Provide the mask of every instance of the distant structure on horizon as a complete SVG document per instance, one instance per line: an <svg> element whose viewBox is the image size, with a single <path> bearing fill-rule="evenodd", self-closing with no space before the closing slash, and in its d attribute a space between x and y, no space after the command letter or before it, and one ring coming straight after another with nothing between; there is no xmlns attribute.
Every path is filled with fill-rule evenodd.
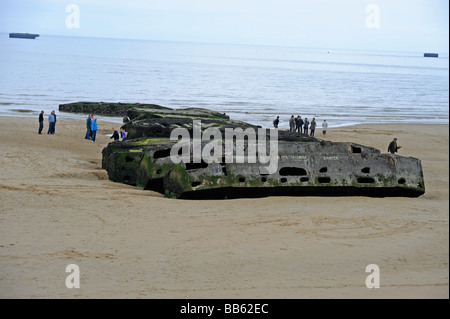
<svg viewBox="0 0 450 319"><path fill-rule="evenodd" d="M15 38L32 39L36 39L34 38L39 37L39 34L21 33L9 33L9 37L11 38Z"/></svg>
<svg viewBox="0 0 450 319"><path fill-rule="evenodd" d="M438 57L438 53L424 53L424 57L436 57L437 58Z"/></svg>

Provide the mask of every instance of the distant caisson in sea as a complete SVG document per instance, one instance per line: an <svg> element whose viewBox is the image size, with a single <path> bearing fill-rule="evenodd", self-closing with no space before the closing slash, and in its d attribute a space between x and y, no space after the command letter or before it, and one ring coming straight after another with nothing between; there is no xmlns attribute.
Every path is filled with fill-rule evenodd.
<svg viewBox="0 0 450 319"><path fill-rule="evenodd" d="M9 36L10 38L14 38L31 39L36 39L34 38L39 37L39 34L21 33L10 33Z"/></svg>

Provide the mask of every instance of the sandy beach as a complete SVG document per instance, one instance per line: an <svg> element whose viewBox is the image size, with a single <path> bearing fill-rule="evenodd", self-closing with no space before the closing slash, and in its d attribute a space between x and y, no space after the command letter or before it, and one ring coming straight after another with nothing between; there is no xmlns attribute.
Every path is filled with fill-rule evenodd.
<svg viewBox="0 0 450 319"><path fill-rule="evenodd" d="M423 162L426 193L418 198L312 197L274 197L255 199L189 201L165 198L160 194L109 181L106 172L101 169L101 150L111 141L107 135L116 124L106 123L100 118L96 144L84 139L85 121L58 119L55 135L47 135L47 122L42 135L37 134L38 127L37 118L0 117L1 150L0 165L0 298L250 298L449 298L449 125L375 124L330 129L325 138L318 129L317 137L333 141L353 142L378 148L384 153L394 136L402 147L398 155L417 157ZM77 264L80 269L80 289L68 289L65 284L68 264ZM368 289L365 284L368 264L377 264L380 270L380 289Z"/></svg>

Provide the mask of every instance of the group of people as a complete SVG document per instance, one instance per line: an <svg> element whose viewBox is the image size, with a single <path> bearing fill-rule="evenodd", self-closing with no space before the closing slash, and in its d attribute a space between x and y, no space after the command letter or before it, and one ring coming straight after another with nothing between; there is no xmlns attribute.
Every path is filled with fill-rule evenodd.
<svg viewBox="0 0 450 319"><path fill-rule="evenodd" d="M299 114L296 119L293 114L289 121L289 130L292 132L296 132L312 136L315 136L315 130L317 126L316 121L314 117L309 123L308 118L303 119ZM91 113L86 120L86 133L85 138L94 142L96 141L97 127L97 120ZM117 142L122 137L122 141L126 141L128 133L122 128L120 128L120 133L114 128L112 128L112 134L110 138ZM55 134L56 118L56 114L53 109L48 117L49 128L47 134ZM390 143L388 147L388 153L395 154L402 147L397 145L397 138L395 138ZM39 115L39 125L38 134L41 134L44 126L44 112L43 109ZM328 126L327 120L323 120L322 127L322 132L325 136ZM278 116L273 122L274 127L278 128L280 121Z"/></svg>
<svg viewBox="0 0 450 319"><path fill-rule="evenodd" d="M90 116L89 114L86 120L86 127L87 131L86 132L85 139L90 140L92 141L90 142L94 142L96 141L97 125L97 119L91 114Z"/></svg>
<svg viewBox="0 0 450 319"><path fill-rule="evenodd" d="M317 124L315 118L312 119L310 123L306 117L303 119L299 114L296 118L293 114L289 121L289 132L296 132L312 136L315 136L315 131ZM388 147L388 152L394 155L402 146L397 145L397 138L394 138L390 143ZM323 120L322 127L322 132L325 136L328 128L328 124L326 120ZM278 128L280 121L279 116L273 121L274 128Z"/></svg>
<svg viewBox="0 0 450 319"><path fill-rule="evenodd" d="M56 114L54 110L53 109L48 117L48 120L49 126L47 134L55 134L56 118ZM39 115L38 122L39 120L39 125L38 134L42 134L42 131L44 127L44 112L43 109Z"/></svg>
<svg viewBox="0 0 450 319"><path fill-rule="evenodd" d="M96 140L97 126L97 120L92 114L87 116L86 123L86 130L87 128L85 139L91 140L93 142L97 141ZM115 140L113 141L118 141L121 137L122 141L126 141L127 137L127 133L122 127L120 130L120 137L119 136L119 132L114 128L112 128L113 133L110 138Z"/></svg>
<svg viewBox="0 0 450 319"><path fill-rule="evenodd" d="M119 132L114 128L112 128L113 133L111 137L110 138L115 140L113 141L118 141L121 136L122 139L122 143L124 141L126 141L128 133L122 128L120 128L120 137L119 136Z"/></svg>
<svg viewBox="0 0 450 319"><path fill-rule="evenodd" d="M86 129L85 139L89 140L92 142L96 142L97 128L98 130L97 123L97 119L91 113L86 120ZM56 114L53 109L48 117L49 126L47 134L55 134ZM110 139L114 139L116 141L122 138L122 141L126 141L128 133L122 128L120 130L120 136L118 131L112 128L113 133ZM39 115L38 122L39 120L39 125L38 134L42 134L44 126L44 116L45 112L42 110Z"/></svg>
<svg viewBox="0 0 450 319"><path fill-rule="evenodd" d="M310 122L306 116L303 120L299 114L296 118L293 114L289 121L289 130L292 132L296 132L312 136L315 136L315 132L317 125L315 117ZM328 124L326 120L323 120L322 127L322 132L325 136L328 128ZM277 129L280 122L279 116L273 121L273 126Z"/></svg>

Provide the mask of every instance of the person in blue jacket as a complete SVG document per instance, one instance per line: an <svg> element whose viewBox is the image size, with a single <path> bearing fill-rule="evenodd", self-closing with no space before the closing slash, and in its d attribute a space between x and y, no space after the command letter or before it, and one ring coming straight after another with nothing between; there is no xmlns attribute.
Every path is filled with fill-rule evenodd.
<svg viewBox="0 0 450 319"><path fill-rule="evenodd" d="M52 111L50 115L48 116L49 128L47 134L54 134L55 132L55 120L56 120L54 112Z"/></svg>
<svg viewBox="0 0 450 319"><path fill-rule="evenodd" d="M95 117L92 121L91 126L91 141L94 142L95 142L96 138L97 128L97 120Z"/></svg>

